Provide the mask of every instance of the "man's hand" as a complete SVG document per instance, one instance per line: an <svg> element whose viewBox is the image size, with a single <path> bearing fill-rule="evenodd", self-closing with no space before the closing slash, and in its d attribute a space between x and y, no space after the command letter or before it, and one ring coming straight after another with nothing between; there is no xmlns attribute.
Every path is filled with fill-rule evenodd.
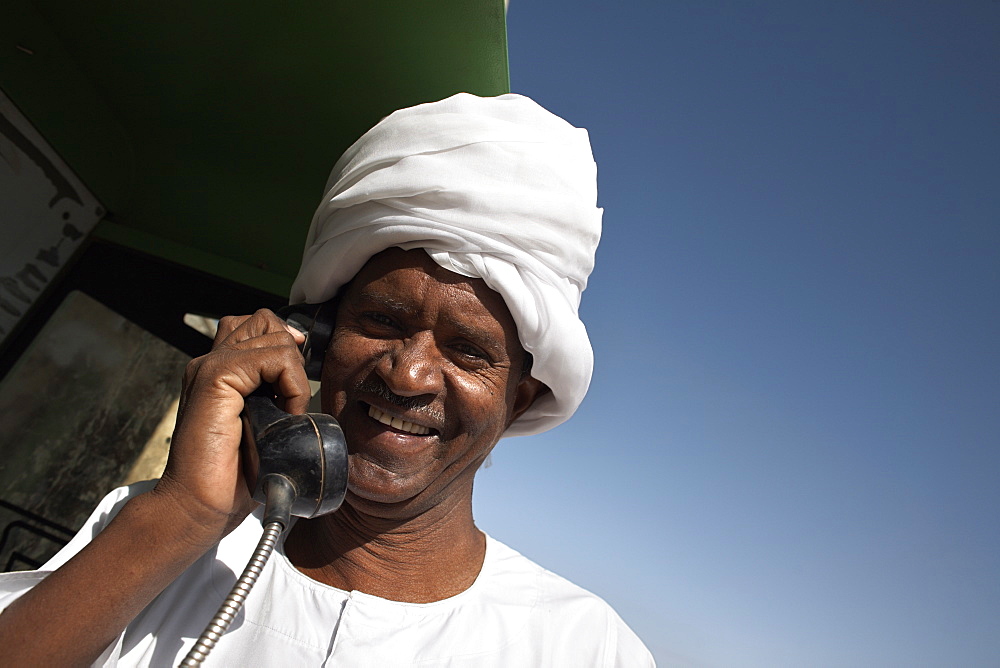
<svg viewBox="0 0 1000 668"><path fill-rule="evenodd" d="M270 383L288 413L305 413L311 395L299 347L304 341L304 335L286 324L269 310L261 310L251 316L232 316L221 319L211 353L190 361L185 373L178 417L165 472L154 493L169 496L199 532L201 540L214 543L240 523L255 506L242 473L240 450L244 398L264 383Z"/></svg>

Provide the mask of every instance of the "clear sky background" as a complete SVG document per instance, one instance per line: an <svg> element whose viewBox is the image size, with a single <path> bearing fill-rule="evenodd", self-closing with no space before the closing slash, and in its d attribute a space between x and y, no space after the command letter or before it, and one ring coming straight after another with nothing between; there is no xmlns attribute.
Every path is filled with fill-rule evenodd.
<svg viewBox="0 0 1000 668"><path fill-rule="evenodd" d="M648 644L660 666L1000 666L1000 45L1000 2L626 1L513 0L508 14L511 86L590 132L598 164L604 235L582 309L597 355L594 383L581 410L569 423L546 435L503 441L477 483L477 520L483 528L544 565L605 597Z"/></svg>

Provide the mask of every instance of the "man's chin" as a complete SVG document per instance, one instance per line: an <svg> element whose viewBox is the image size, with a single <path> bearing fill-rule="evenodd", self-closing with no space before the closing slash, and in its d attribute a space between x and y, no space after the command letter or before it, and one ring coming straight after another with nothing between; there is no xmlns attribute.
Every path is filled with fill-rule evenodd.
<svg viewBox="0 0 1000 668"><path fill-rule="evenodd" d="M454 502L461 504L462 497L471 496L471 485L465 493L456 494L430 488L426 480L395 481L395 484L385 484L385 481L372 480L362 476L349 482L345 503L357 513L374 518L396 521L405 521L419 517L430 511L433 516L436 508L447 515Z"/></svg>
<svg viewBox="0 0 1000 668"><path fill-rule="evenodd" d="M365 505L376 504L380 506L393 507L403 506L410 502L424 490L425 485L421 482L387 469L363 455L353 454L349 456L350 467L347 496L346 501Z"/></svg>

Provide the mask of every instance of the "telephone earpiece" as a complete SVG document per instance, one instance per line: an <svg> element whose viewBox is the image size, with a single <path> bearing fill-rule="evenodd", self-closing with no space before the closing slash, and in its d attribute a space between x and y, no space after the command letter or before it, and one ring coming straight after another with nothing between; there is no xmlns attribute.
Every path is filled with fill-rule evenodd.
<svg viewBox="0 0 1000 668"><path fill-rule="evenodd" d="M306 342L301 346L307 377L311 380L320 381L324 356L332 335L336 309L336 305L333 301L320 304L298 304L286 306L277 311L277 315L306 335Z"/></svg>

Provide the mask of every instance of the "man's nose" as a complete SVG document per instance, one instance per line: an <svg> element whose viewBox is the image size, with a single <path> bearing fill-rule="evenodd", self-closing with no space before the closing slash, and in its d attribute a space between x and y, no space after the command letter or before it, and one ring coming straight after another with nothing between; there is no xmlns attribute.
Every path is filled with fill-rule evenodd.
<svg viewBox="0 0 1000 668"><path fill-rule="evenodd" d="M391 391L401 396L416 396L424 394L435 394L443 390L442 360L431 332L421 332L400 342L383 356L376 368L377 373L384 380Z"/></svg>

